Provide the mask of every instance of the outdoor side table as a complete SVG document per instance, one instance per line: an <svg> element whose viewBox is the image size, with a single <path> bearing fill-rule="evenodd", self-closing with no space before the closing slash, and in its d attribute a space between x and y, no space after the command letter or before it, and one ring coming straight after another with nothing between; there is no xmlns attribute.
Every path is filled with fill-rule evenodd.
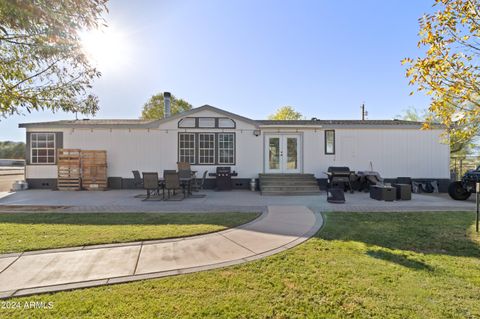
<svg viewBox="0 0 480 319"><path fill-rule="evenodd" d="M394 201L396 197L396 189L391 186L375 185L370 187L370 198L378 200L390 201Z"/></svg>
<svg viewBox="0 0 480 319"><path fill-rule="evenodd" d="M410 184L393 184L393 185L396 189L396 199L399 200L411 200L411 196L412 188Z"/></svg>

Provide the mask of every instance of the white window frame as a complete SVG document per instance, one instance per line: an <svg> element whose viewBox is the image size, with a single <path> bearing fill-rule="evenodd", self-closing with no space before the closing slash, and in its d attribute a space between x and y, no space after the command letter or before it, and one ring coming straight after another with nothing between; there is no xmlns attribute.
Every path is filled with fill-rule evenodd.
<svg viewBox="0 0 480 319"><path fill-rule="evenodd" d="M190 164L195 164L196 158L196 138L195 133L179 133L178 142L178 154L179 162L185 162L185 155L182 155L182 150L189 150L189 151L193 150L193 162L189 161ZM181 147L182 137L187 135L189 135L193 137L193 148L189 147ZM189 159L192 156L188 155Z"/></svg>
<svg viewBox="0 0 480 319"><path fill-rule="evenodd" d="M233 133L218 133L218 154L217 163L219 164L234 165L235 163L235 138L235 134ZM223 147L221 144L221 136L223 135L227 135L232 137L232 146L231 148ZM232 150L232 161L230 162L222 161L221 152L223 150L228 151Z"/></svg>
<svg viewBox="0 0 480 319"><path fill-rule="evenodd" d="M56 163L56 134L51 132L31 132L30 135L30 164L37 165L55 165ZM37 152L36 161L34 161L33 151L35 150L38 152L40 150L45 150L47 153L47 155L42 157L46 157L47 161L43 163L38 161L39 156ZM46 139L45 140L46 146L44 147L38 147L38 135L46 135ZM48 135L53 136L53 147L48 147ZM51 156L48 155L48 150L53 150L53 161L51 162L48 161ZM33 141L37 142L37 147L33 147Z"/></svg>
<svg viewBox="0 0 480 319"><path fill-rule="evenodd" d="M211 165L216 163L216 150L215 133L198 133L198 163L201 164L207 164ZM208 136L210 137L209 141L213 142L213 148L208 148L202 147L202 136ZM204 160L205 156L202 156L202 151L213 151L213 153L211 156L211 161L206 161ZM210 155L208 155L208 158L210 158Z"/></svg>

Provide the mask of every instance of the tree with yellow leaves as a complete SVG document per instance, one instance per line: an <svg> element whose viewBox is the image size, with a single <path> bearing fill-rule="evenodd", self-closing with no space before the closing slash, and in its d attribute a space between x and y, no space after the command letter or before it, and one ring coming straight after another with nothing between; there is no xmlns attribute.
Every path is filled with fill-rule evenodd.
<svg viewBox="0 0 480 319"><path fill-rule="evenodd" d="M295 109L291 106L284 106L279 108L276 112L268 117L268 119L273 120L299 120L303 118L303 115L299 112L295 111Z"/></svg>
<svg viewBox="0 0 480 319"><path fill-rule="evenodd" d="M417 91L423 91L432 98L429 110L431 116L426 120L425 129L432 123L434 118L446 126L451 137L459 141L468 140L478 133L480 121L480 67L479 63L480 51L480 0L435 0L434 7L439 9L432 14L426 14L420 19L419 48L425 49L425 55L414 59L410 58L403 59L402 63L408 65L406 75L410 80L410 84L416 86Z"/></svg>

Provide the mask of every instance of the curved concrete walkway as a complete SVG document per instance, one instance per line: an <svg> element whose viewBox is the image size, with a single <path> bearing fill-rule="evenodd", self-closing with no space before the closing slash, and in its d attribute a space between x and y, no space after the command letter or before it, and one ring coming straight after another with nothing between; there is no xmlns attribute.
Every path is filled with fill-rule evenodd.
<svg viewBox="0 0 480 319"><path fill-rule="evenodd" d="M182 274L234 265L266 257L298 245L312 236L319 230L323 222L321 215L303 206L269 206L267 211L255 220L247 224L215 233L175 239L79 247L29 252L18 254L0 255L0 298L4 298L118 283Z"/></svg>

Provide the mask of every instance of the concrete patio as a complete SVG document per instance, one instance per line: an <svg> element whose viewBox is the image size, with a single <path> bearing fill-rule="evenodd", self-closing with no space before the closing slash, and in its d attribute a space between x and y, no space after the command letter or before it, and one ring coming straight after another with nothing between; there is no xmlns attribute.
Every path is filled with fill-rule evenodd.
<svg viewBox="0 0 480 319"><path fill-rule="evenodd" d="M242 263L266 257L298 245L316 233L323 223L321 215L301 206L272 206L257 219L239 227L209 234L175 239L67 248L14 254L0 255L0 298L3 298L118 283L175 275L223 267Z"/></svg>
<svg viewBox="0 0 480 319"><path fill-rule="evenodd" d="M300 196L263 196L258 192L252 192L244 190L239 190L227 192L204 191L205 198L188 198L182 201L143 201L133 196L144 193L142 190L113 190L101 192L75 191L28 190L15 193L0 193L0 210L6 210L5 205L34 206L67 206L58 210L63 211L94 212L219 212L232 211L236 212L263 211L270 205L300 205L308 207L316 211L438 211L473 210L475 206L474 195L467 201L454 201L446 194L412 194L412 201L401 201L387 202L370 199L368 193L346 193L346 204L331 204L326 201L326 195L323 191L320 195Z"/></svg>

